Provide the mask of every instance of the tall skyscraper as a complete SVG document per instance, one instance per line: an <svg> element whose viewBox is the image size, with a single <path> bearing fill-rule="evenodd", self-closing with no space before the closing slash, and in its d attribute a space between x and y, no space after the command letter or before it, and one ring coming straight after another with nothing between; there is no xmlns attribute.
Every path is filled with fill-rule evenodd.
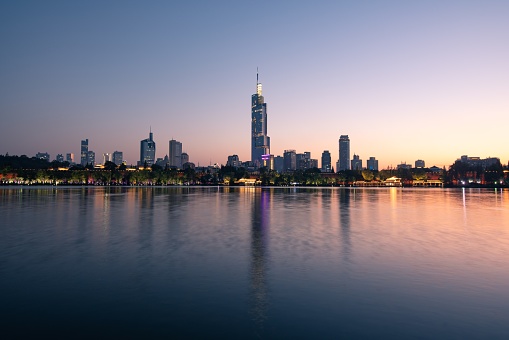
<svg viewBox="0 0 509 340"><path fill-rule="evenodd" d="M264 101L264 97L262 95L262 85L258 80L258 72L257 75L257 82L256 93L252 95L252 106L251 111L252 115L251 126L251 161L257 166L261 166L262 162L262 155L270 154L270 138L267 134L267 105Z"/></svg>
<svg viewBox="0 0 509 340"><path fill-rule="evenodd" d="M350 141L348 135L341 135L339 141L339 154L338 169L335 171L348 170L350 169Z"/></svg>
<svg viewBox="0 0 509 340"><path fill-rule="evenodd" d="M149 136L149 138L144 140L140 141L140 159L139 164L140 166L144 166L146 162L147 167L148 166L152 166L154 164L155 160L156 144L153 139L153 134L150 129Z"/></svg>
<svg viewBox="0 0 509 340"><path fill-rule="evenodd" d="M329 151L328 150L324 150L324 151L322 154L321 162L322 166L321 172L327 172L327 173L331 172L332 163L331 160L331 155Z"/></svg>
<svg viewBox="0 0 509 340"><path fill-rule="evenodd" d="M81 165L84 166L87 164L88 156L88 139L84 139L86 140L81 140Z"/></svg>
<svg viewBox="0 0 509 340"><path fill-rule="evenodd" d="M172 140L169 141L169 166L174 167L181 169L182 167L182 143L172 139Z"/></svg>

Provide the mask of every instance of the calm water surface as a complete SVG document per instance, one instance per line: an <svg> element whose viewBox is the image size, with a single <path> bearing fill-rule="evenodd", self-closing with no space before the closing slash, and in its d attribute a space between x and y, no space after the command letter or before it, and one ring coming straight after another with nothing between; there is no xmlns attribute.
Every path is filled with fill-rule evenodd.
<svg viewBox="0 0 509 340"><path fill-rule="evenodd" d="M94 337L239 338L363 338L484 339L509 339L509 190L378 188L374 189L324 188L178 188L18 188L4 188L0 189L0 322L3 334L14 336Z"/></svg>

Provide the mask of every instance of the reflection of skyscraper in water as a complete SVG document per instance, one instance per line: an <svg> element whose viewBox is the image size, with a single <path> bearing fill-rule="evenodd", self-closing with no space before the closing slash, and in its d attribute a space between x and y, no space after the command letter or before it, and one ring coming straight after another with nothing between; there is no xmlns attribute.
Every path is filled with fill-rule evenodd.
<svg viewBox="0 0 509 340"><path fill-rule="evenodd" d="M262 189L261 191L257 191L253 198L251 222L252 220L251 237L251 267L250 271L251 285L250 297L251 303L251 309L254 319L258 326L262 326L266 318L267 307L268 303L266 275L267 274L269 257L268 253L269 231L269 216L270 192Z"/></svg>
<svg viewBox="0 0 509 340"><path fill-rule="evenodd" d="M350 229L351 220L350 211L351 206L350 205L351 193L350 189L344 189L339 190L340 229L342 242L342 249L343 257L348 263L351 252Z"/></svg>

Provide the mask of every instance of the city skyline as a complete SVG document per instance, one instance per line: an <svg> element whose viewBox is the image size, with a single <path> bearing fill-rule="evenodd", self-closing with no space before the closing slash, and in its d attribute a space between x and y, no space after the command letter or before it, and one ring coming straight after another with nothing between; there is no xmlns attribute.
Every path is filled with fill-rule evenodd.
<svg viewBox="0 0 509 340"><path fill-rule="evenodd" d="M228 156L237 154L242 161L250 160L249 121L249 95L253 93L253 74L258 65L270 104L271 155L283 155L284 150L308 151L318 159L324 150L330 150L333 164L338 160L337 142L340 135L350 135L350 152L365 161L375 156L381 169L421 159L429 166L447 166L460 156L498 157L507 165L509 151L504 144L508 118L509 38L509 3L488 0L480 4L455 1L448 2L406 3L402 1L304 4L259 2L265 13L254 31L249 4L213 3L136 5L92 2L79 4L56 2L3 3L0 7L0 41L4 47L0 58L0 154L34 155L39 152L80 155L79 142L86 138L96 155L121 150L128 164L136 164L139 157L139 141L146 137L146 132L151 125L155 141L165 146L171 138L183 142L193 164L225 164ZM164 157L166 147L157 150L156 158ZM254 46L267 53L254 53Z"/></svg>

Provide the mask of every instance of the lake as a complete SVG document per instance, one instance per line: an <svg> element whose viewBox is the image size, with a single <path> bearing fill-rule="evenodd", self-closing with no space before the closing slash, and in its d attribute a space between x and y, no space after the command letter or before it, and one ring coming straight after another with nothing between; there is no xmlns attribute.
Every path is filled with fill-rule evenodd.
<svg viewBox="0 0 509 340"><path fill-rule="evenodd" d="M3 333L16 337L121 338L155 337L174 338L336 338L509 339L509 191L497 189L329 188L191 187L1 187L0 195L0 316Z"/></svg>

